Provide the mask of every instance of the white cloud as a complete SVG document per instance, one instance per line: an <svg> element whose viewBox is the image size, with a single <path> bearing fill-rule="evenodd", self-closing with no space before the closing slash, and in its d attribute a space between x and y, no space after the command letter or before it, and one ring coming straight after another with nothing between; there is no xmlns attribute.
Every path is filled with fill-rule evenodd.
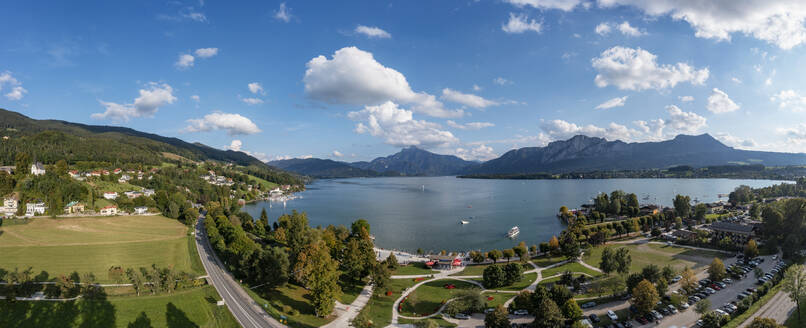
<svg viewBox="0 0 806 328"><path fill-rule="evenodd" d="M606 22L602 22L595 27L594 32L602 36L604 36L608 34L612 31L612 27L610 23Z"/></svg>
<svg viewBox="0 0 806 328"><path fill-rule="evenodd" d="M423 120L414 120L412 111L401 108L390 100L380 105L374 106L365 106L363 110L351 112L347 116L352 120L358 122L354 131L360 134L366 133L384 139L385 143L395 146L420 146L426 148L451 145L457 143L458 139L449 131L441 130L441 125Z"/></svg>
<svg viewBox="0 0 806 328"><path fill-rule="evenodd" d="M354 32L365 35L370 38L391 38L391 34L380 28L361 25L359 25L355 28Z"/></svg>
<svg viewBox="0 0 806 328"><path fill-rule="evenodd" d="M493 83L502 86L513 84L513 82L505 78L501 77L497 77L493 79Z"/></svg>
<svg viewBox="0 0 806 328"><path fill-rule="evenodd" d="M472 161L484 161L496 158L498 157L493 148L483 144L480 144L476 146L469 149L464 148L460 147L455 149L454 154L459 157L465 160Z"/></svg>
<svg viewBox="0 0 806 328"><path fill-rule="evenodd" d="M121 104L99 100L99 103L107 109L102 113L95 113L90 116L94 119L109 119L116 122L127 121L131 118L138 117L152 117L157 112L159 108L172 103L178 99L172 94L173 90L171 86L167 84L161 84L154 82L149 82L145 88L139 90L139 97L135 98L134 102L130 104Z"/></svg>
<svg viewBox="0 0 806 328"><path fill-rule="evenodd" d="M595 84L599 87L605 87L609 85L613 85L622 90L666 89L675 86L679 83L686 82L696 85L702 85L709 76L708 67L698 70L685 63L678 63L674 65L658 65L656 61L656 55L640 48L634 49L617 46L606 50L599 57L592 59L592 65L598 72L595 78Z"/></svg>
<svg viewBox="0 0 806 328"><path fill-rule="evenodd" d="M229 135L245 135L258 133L262 131L249 119L239 114L219 112L214 112L204 116L203 118L186 120L190 124L182 130L185 132L205 132L215 130L226 130Z"/></svg>
<svg viewBox="0 0 806 328"><path fill-rule="evenodd" d="M447 120L446 123L449 126L453 128L465 130L476 130L488 127L496 126L492 123L486 122L471 122L463 124L458 123L452 120Z"/></svg>
<svg viewBox="0 0 806 328"><path fill-rule="evenodd" d="M696 99L692 96L678 96L678 99L682 102L691 102L695 100Z"/></svg>
<svg viewBox="0 0 806 328"><path fill-rule="evenodd" d="M442 99L471 107L478 108L486 108L486 107L498 105L499 103L484 98L473 94L469 94L447 88L442 90L441 100Z"/></svg>
<svg viewBox="0 0 806 328"><path fill-rule="evenodd" d="M314 99L330 103L360 105L376 105L389 101L410 104L413 111L436 117L446 118L463 116L464 112L460 110L449 110L432 95L424 92L414 92L409 85L404 75L394 69L386 67L375 60L372 54L354 47L346 47L336 51L331 59L321 56L313 58L306 64L307 68L303 79L306 94Z"/></svg>
<svg viewBox="0 0 806 328"><path fill-rule="evenodd" d="M741 33L776 45L782 49L790 49L806 41L806 28L804 24L806 17L806 2L799 0L717 0L704 2L697 0L598 0L598 4L602 7L609 7L621 5L630 5L640 9L650 16L659 16L668 15L676 20L683 20L693 27L696 37L730 41L732 33Z"/></svg>
<svg viewBox="0 0 806 328"><path fill-rule="evenodd" d="M163 14L157 15L157 18L162 20L175 21L190 20L198 22L207 22L207 18L205 14L196 10L193 6L189 6L183 8L179 10L178 14L174 15L168 14Z"/></svg>
<svg viewBox="0 0 806 328"><path fill-rule="evenodd" d="M622 96L624 97L619 97L613 98L608 100L603 103L596 106L595 109L608 109L616 107L620 107L624 106L628 97L629 96Z"/></svg>
<svg viewBox="0 0 806 328"><path fill-rule="evenodd" d="M28 91L24 88L21 86L14 86L11 91L5 95L9 100L12 100L17 101L23 98L24 96Z"/></svg>
<svg viewBox="0 0 806 328"><path fill-rule="evenodd" d="M732 100L729 97L725 92L714 87L711 94L707 100L707 109L711 112L717 114L732 112L737 110L741 107Z"/></svg>
<svg viewBox="0 0 806 328"><path fill-rule="evenodd" d="M764 84L767 86L770 86L772 83L772 79L773 78L769 77L765 80Z"/></svg>
<svg viewBox="0 0 806 328"><path fill-rule="evenodd" d="M581 0L505 0L505 1L518 7L530 6L534 8L541 9L557 9L565 11L570 11L572 10L583 1Z"/></svg>
<svg viewBox="0 0 806 328"><path fill-rule="evenodd" d="M230 150L237 151L241 151L242 143L242 141L240 140L235 139L234 141L233 139L228 149Z"/></svg>
<svg viewBox="0 0 806 328"><path fill-rule="evenodd" d="M21 83L13 76L11 72L7 71L0 73L0 91L5 87L11 87L11 91L4 95L10 100L21 100L28 91L22 87Z"/></svg>
<svg viewBox="0 0 806 328"><path fill-rule="evenodd" d="M731 147L747 149L752 149L758 147L758 143L751 139L747 139L739 137L726 133L717 133L713 136L723 143Z"/></svg>
<svg viewBox="0 0 806 328"><path fill-rule="evenodd" d="M192 95L191 94L190 99L197 103L200 102L200 96L198 95Z"/></svg>
<svg viewBox="0 0 806 328"><path fill-rule="evenodd" d="M200 48L196 50L195 49L194 53L197 57L202 58L209 58L217 55L219 49L217 48Z"/></svg>
<svg viewBox="0 0 806 328"><path fill-rule="evenodd" d="M284 2L282 3L281 3L279 8L275 13L274 18L281 21L288 23L291 20L292 16L290 12L290 8L287 7L285 2Z"/></svg>
<svg viewBox="0 0 806 328"><path fill-rule="evenodd" d="M193 55L187 54L180 54L176 63L175 64L176 67L181 69L185 69L189 68L193 66L195 62L195 59Z"/></svg>
<svg viewBox="0 0 806 328"><path fill-rule="evenodd" d="M473 90L477 92L482 90L482 87L478 86L479 85L474 84L472 87Z"/></svg>
<svg viewBox="0 0 806 328"><path fill-rule="evenodd" d="M265 95L265 92L263 87L260 83L256 82L253 82L248 84L248 88L250 92L254 94L258 94Z"/></svg>
<svg viewBox="0 0 806 328"><path fill-rule="evenodd" d="M263 104L264 102L262 99L253 97L248 97L244 98L240 98L242 102L243 102L249 105L254 105Z"/></svg>
<svg viewBox="0 0 806 328"><path fill-rule="evenodd" d="M332 152L332 156L337 157L339 158L345 156L342 153L337 150L335 150Z"/></svg>
<svg viewBox="0 0 806 328"><path fill-rule="evenodd" d="M739 78L735 77L732 77L731 79L734 83L738 84L742 84L742 82Z"/></svg>
<svg viewBox="0 0 806 328"><path fill-rule="evenodd" d="M501 28L504 32L512 34L518 34L526 32L531 31L538 33L542 32L542 23L538 22L534 19L530 19L524 14L519 14L509 13L509 19L506 24L503 24Z"/></svg>
<svg viewBox="0 0 806 328"><path fill-rule="evenodd" d="M770 100L773 102L778 102L780 109L786 109L790 110L794 112L802 112L806 111L806 96L802 96L797 92L793 90L789 89L790 90L783 90L771 97Z"/></svg>
<svg viewBox="0 0 806 328"><path fill-rule="evenodd" d="M676 132L688 133L689 134L699 131L707 126L705 118L693 112L685 112L676 106L674 104L666 107L667 111L670 116L666 123L670 127Z"/></svg>

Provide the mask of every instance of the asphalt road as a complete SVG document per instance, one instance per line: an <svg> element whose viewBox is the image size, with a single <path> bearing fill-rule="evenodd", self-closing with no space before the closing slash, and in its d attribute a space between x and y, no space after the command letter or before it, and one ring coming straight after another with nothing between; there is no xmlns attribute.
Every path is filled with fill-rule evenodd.
<svg viewBox="0 0 806 328"><path fill-rule="evenodd" d="M217 257L213 251L207 238L203 223L204 217L200 217L196 224L195 233L196 245L203 265L209 277L208 280L215 288L226 304L232 314L241 326L245 328L272 327L286 327L270 316L264 311L258 303L253 300L229 274L224 266Z"/></svg>

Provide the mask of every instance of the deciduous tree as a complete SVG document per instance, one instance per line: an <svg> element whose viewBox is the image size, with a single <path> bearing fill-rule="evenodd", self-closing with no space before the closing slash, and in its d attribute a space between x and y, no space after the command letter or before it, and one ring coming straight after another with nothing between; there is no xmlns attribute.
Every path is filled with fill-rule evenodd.
<svg viewBox="0 0 806 328"><path fill-rule="evenodd" d="M639 313L647 313L652 310L660 299L657 291L654 285L649 280L643 279L632 291L632 297L630 302L638 309Z"/></svg>

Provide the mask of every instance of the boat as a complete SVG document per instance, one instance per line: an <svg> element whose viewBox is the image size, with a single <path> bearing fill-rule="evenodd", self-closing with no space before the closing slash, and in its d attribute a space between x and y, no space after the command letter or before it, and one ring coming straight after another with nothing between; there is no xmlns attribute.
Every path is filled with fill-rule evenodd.
<svg viewBox="0 0 806 328"><path fill-rule="evenodd" d="M460 220L460 224L465 225L465 224L469 224L470 222L466 220Z"/></svg>
<svg viewBox="0 0 806 328"><path fill-rule="evenodd" d="M520 232L519 228L518 226L514 226L508 231L507 236L509 238L513 238L517 236Z"/></svg>

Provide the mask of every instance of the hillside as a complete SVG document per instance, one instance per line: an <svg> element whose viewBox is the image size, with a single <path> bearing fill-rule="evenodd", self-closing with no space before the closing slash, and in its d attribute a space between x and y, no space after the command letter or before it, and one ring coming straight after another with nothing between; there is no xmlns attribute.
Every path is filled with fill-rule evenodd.
<svg viewBox="0 0 806 328"><path fill-rule="evenodd" d="M197 143L189 143L177 138L166 137L122 127L87 125L56 120L35 120L16 112L0 109L0 134L9 138L0 141L0 164L13 166L15 153L25 152L44 163L53 163L63 158L70 163L85 161L116 163L138 163L150 165L158 165L163 162L176 161L177 156L194 161L213 160L232 163L246 167L249 173L273 182L285 184L301 184L299 177L271 167L251 156L242 152L218 149Z"/></svg>
<svg viewBox="0 0 806 328"><path fill-rule="evenodd" d="M326 159L308 158L306 159L293 159L272 161L267 164L281 169L299 174L317 178L339 178L362 177L395 176L400 176L395 172L380 173L375 171L354 167L347 163Z"/></svg>
<svg viewBox="0 0 806 328"><path fill-rule="evenodd" d="M385 157L380 157L368 162L357 162L350 164L358 168L380 172L386 172L393 171L409 176L441 176L461 174L477 163L462 160L461 158L451 155L442 155L433 153L414 147L408 147L395 154Z"/></svg>
<svg viewBox="0 0 806 328"><path fill-rule="evenodd" d="M590 137L579 135L567 140L551 142L546 147L529 147L512 150L495 159L486 162L470 170L469 174L479 175L490 174L560 173L594 171L660 169L683 165L697 167L737 164L759 164L771 166L806 165L806 154L782 153L740 150L726 146L708 134L696 136L679 135L673 139L659 142L627 143L620 141L608 141L602 138Z"/></svg>

